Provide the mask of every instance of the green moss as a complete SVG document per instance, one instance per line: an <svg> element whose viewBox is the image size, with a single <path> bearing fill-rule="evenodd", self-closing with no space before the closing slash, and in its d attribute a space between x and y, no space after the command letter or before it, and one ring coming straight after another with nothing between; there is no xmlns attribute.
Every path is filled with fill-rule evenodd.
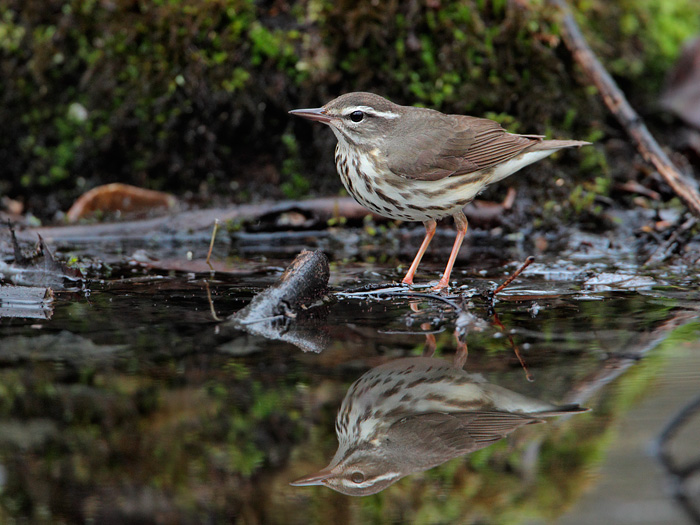
<svg viewBox="0 0 700 525"><path fill-rule="evenodd" d="M310 183L306 177L302 174L302 169L299 154L299 148L295 136L289 133L282 135L282 140L287 152L287 157L282 164L282 173L286 180L281 185L281 189L284 196L290 199L297 199L306 195L310 188Z"/></svg>
<svg viewBox="0 0 700 525"><path fill-rule="evenodd" d="M4 0L0 23L0 118L3 122L0 149L9 194L26 196L30 208L43 209L44 194L63 190L58 199L64 209L86 187L115 180L177 191L225 188L236 177L246 190L296 198L312 191L337 192L331 159L318 160L328 152L327 140L290 121L286 111L304 101L322 102L343 91L376 90L401 103L412 103L451 112L493 116L518 132L584 137L599 128L607 113L593 88L579 85L561 43L556 10L547 2L530 2L525 10L517 2L469 0L440 2L440 6L394 2L305 0L273 7L250 0L216 0L195 4L178 0L108 4L91 0L49 0L42 2ZM648 103L654 97L682 41L700 28L700 13L695 0L657 0L609 2L586 0L574 4L585 32L614 74L625 81L631 98ZM279 184L251 185L243 174L262 159L283 175ZM583 149L584 170L566 175L576 184L605 172L603 153L588 153ZM286 136L298 133L298 150L317 154L291 154ZM70 110L78 105L86 110L79 120Z"/></svg>
<svg viewBox="0 0 700 525"><path fill-rule="evenodd" d="M628 0L612 3L586 0L575 3L579 13L578 20L584 27L596 50L616 76L628 80L632 96L648 104L658 95L665 75L671 63L677 58L680 47L686 39L696 35L700 24L700 9L694 0L642 1Z"/></svg>

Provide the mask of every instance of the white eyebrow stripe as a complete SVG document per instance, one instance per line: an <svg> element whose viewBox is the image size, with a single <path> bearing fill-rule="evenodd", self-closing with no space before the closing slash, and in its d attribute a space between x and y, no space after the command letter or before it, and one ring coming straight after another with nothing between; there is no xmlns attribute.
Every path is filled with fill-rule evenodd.
<svg viewBox="0 0 700 525"><path fill-rule="evenodd" d="M343 112L343 116L349 115L355 111L361 111L369 114L373 116L391 119L399 118L399 114L389 111L378 111L372 107L366 106L353 106L348 108Z"/></svg>
<svg viewBox="0 0 700 525"><path fill-rule="evenodd" d="M351 482L350 480L342 479L343 484L349 487L354 487L365 488L370 486L380 481L393 479L401 477L401 473L397 472L388 472L381 475L376 476L367 480L362 483L358 484Z"/></svg>

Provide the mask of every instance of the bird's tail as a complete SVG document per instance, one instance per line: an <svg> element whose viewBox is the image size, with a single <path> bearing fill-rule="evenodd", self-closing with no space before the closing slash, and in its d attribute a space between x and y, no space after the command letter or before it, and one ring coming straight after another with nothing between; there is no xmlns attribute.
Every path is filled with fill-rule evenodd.
<svg viewBox="0 0 700 525"><path fill-rule="evenodd" d="M578 404L572 403L573 404L559 405L554 409L540 412L533 412L529 415L540 417L562 416L567 414L578 413L586 412L591 410L590 408L582 407Z"/></svg>
<svg viewBox="0 0 700 525"><path fill-rule="evenodd" d="M586 141L570 140L543 140L538 142L531 147L529 151L548 150L554 150L571 147L579 147L592 144Z"/></svg>

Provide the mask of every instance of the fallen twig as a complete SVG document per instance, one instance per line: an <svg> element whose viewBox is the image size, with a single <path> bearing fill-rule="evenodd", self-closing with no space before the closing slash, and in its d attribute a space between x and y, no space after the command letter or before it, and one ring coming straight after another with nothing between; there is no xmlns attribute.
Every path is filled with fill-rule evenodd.
<svg viewBox="0 0 700 525"><path fill-rule="evenodd" d="M282 219L292 213L306 219L300 227L306 230L312 227L326 227L329 220L341 216L349 220L359 221L371 214L376 221L388 220L372 213L349 197L327 197L295 201L286 201L256 204L243 204L222 208L199 210L187 210L149 219L114 222L28 228L18 231L18 235L22 240L34 239L38 233L49 242L59 241L76 245L93 244L97 242L119 242L134 240L143 242L157 240L161 242L174 239L183 240L210 240L210 229L215 220L222 222L249 222L268 221L272 229L288 231L290 226ZM480 202L467 204L464 211L471 224L490 224L503 214L504 206Z"/></svg>
<svg viewBox="0 0 700 525"><path fill-rule="evenodd" d="M658 246L658 247L645 263L645 266L648 266L661 263L666 260L677 247L680 236L695 226L697 222L697 218L693 217L689 217L684 223L674 230L667 240Z"/></svg>
<svg viewBox="0 0 700 525"><path fill-rule="evenodd" d="M528 266L533 263L535 259L534 256L528 256L524 263L509 277L499 286L493 291L492 295L494 297L513 282Z"/></svg>
<svg viewBox="0 0 700 525"><path fill-rule="evenodd" d="M700 216L700 195L694 185L673 164L649 131L641 118L628 102L624 94L604 67L597 58L587 43L570 9L565 0L551 0L562 12L562 36L565 44L577 62L600 92L605 103L635 142L642 157L653 166L694 215Z"/></svg>
<svg viewBox="0 0 700 525"><path fill-rule="evenodd" d="M48 241L62 241L77 245L108 241L168 239L176 238L195 237L210 240L210 229L217 218L220 222L235 221L256 221L266 217L273 217L296 211L305 215L313 216L315 221L322 223L335 216L340 215L344 217L361 219L369 213L366 209L349 197L345 198L322 198L299 201L289 201L270 203L233 205L227 208L218 208L202 210L189 210L150 219L116 222L33 228L18 232L19 237L35 237L39 233Z"/></svg>

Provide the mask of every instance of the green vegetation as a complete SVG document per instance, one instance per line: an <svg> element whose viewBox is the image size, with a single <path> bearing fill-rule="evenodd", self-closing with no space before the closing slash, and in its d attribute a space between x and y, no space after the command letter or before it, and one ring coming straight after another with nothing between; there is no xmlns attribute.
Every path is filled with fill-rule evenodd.
<svg viewBox="0 0 700 525"><path fill-rule="evenodd" d="M316 192L339 191L328 149L330 139L307 124L289 123L288 108L320 104L341 92L372 89L399 102L420 104L451 112L488 115L518 132L601 138L606 113L599 99L581 84L560 39L556 11L546 2L467 1L414 4L397 2L302 0L292 4L263 5L250 0L97 2L80 0L0 0L0 122L0 155L5 169L0 191L23 200L45 217L58 209L65 210L76 196L93 185L117 180L174 192L199 191L205 196L225 192L239 201L251 196L297 197ZM581 0L574 5L588 38L631 97L648 108L682 42L700 26L700 10L694 0L601 1ZM583 152L584 166L567 172L567 183L546 198L559 202L569 200L595 214L592 204L580 195L582 182L593 176L611 177L601 147ZM240 183L232 193L228 185L232 179ZM260 165L271 166L259 178ZM47 208L46 194L55 196Z"/></svg>
<svg viewBox="0 0 700 525"><path fill-rule="evenodd" d="M675 0L653 1L622 0L615 2L600 2L593 0L580 0L574 4L579 14L577 19L587 31L587 35L592 45L602 58L612 74L624 81L624 86L632 98L643 108L651 108L661 88L665 74L672 62L677 58L680 47L685 40L697 35L700 24L700 6L691 0Z"/></svg>

